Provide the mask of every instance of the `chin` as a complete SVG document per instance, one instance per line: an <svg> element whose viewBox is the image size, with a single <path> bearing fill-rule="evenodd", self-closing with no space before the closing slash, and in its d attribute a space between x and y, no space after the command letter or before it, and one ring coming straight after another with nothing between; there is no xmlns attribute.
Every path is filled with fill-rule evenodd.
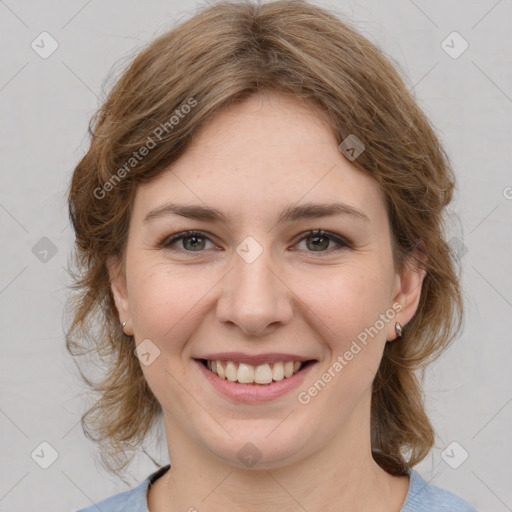
<svg viewBox="0 0 512 512"><path fill-rule="evenodd" d="M305 436L305 429L296 428L297 432L290 432L290 425L284 425L285 421L280 427L279 422L273 421L273 428L268 428L269 422L265 422L259 431L254 428L247 430L240 429L235 433L231 432L233 437L225 436L221 439L211 440L213 439L204 440L204 444L212 454L227 464L241 469L254 470L267 470L281 468L294 463L309 455L308 451L314 452L315 448L311 438Z"/></svg>

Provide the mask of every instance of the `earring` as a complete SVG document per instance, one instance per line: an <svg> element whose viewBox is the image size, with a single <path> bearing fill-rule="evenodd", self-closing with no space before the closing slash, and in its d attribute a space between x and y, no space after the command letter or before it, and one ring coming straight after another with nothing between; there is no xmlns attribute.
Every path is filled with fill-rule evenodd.
<svg viewBox="0 0 512 512"><path fill-rule="evenodd" d="M396 322L395 325L395 331L398 337L401 337L403 334L403 328L400 322Z"/></svg>
<svg viewBox="0 0 512 512"><path fill-rule="evenodd" d="M122 326L123 330L126 325L127 323L127 321L124 321L122 324Z"/></svg>

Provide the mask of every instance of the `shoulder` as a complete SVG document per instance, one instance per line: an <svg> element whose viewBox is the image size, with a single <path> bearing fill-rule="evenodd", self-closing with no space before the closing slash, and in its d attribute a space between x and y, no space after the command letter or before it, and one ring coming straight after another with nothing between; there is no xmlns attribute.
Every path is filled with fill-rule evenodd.
<svg viewBox="0 0 512 512"><path fill-rule="evenodd" d="M107 498L88 507L75 511L78 512L98 512L99 509L102 512L149 512L147 501L147 492L149 487L155 480L161 476L171 467L168 465L160 468L149 476L137 487L131 490L122 492Z"/></svg>
<svg viewBox="0 0 512 512"><path fill-rule="evenodd" d="M417 471L410 469L410 487L404 504L400 512L477 512L475 508L461 498L446 490L426 482Z"/></svg>

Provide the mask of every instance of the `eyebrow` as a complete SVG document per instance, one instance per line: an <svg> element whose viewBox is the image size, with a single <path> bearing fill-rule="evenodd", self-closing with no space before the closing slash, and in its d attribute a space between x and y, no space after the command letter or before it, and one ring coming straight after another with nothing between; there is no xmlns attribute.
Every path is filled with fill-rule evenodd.
<svg viewBox="0 0 512 512"><path fill-rule="evenodd" d="M336 203L306 203L302 205L290 205L286 207L280 212L277 222L279 223L295 221L306 219L314 219L323 217L345 215L352 216L370 223L368 216L360 210L344 203L334 202ZM226 215L216 208L197 205L184 205L172 203L167 203L152 210L145 216L144 223L172 214L201 221L228 223L228 219Z"/></svg>

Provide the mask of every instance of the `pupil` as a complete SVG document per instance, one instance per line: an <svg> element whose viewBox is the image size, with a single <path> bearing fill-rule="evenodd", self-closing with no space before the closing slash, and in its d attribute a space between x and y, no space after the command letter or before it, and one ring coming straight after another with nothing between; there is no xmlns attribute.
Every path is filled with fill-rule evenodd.
<svg viewBox="0 0 512 512"><path fill-rule="evenodd" d="M196 235L194 235L189 237L186 239L190 241L193 240L195 241L192 243L192 247L194 248L201 244L197 242L197 240L201 240L201 237Z"/></svg>
<svg viewBox="0 0 512 512"><path fill-rule="evenodd" d="M319 239L324 241L328 239L325 236L317 235L312 239L318 241ZM318 248L318 247L322 248L322 243L321 245L321 243L313 242L313 245ZM323 248L325 248L325 242L323 245L324 246ZM328 242L327 243L328 245Z"/></svg>

